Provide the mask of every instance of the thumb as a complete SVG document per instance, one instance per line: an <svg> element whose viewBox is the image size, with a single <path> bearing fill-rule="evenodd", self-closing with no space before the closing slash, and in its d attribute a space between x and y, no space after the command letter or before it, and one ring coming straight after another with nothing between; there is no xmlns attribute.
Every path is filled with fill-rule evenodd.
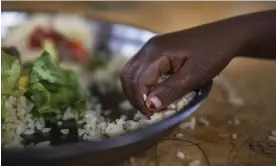
<svg viewBox="0 0 276 166"><path fill-rule="evenodd" d="M185 65L184 65L182 69L177 72L173 74L158 85L155 88L149 95L146 101L146 104L149 110L153 111L157 111L165 108L170 104L177 100L189 92L195 89L200 83L199 79L201 78L200 76L201 74L197 75L195 72L193 75L190 73L193 73L190 67Z"/></svg>

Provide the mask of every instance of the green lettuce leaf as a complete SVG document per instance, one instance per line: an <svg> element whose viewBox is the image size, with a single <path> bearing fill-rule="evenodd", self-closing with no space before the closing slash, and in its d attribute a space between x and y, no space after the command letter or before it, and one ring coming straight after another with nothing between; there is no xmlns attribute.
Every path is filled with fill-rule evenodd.
<svg viewBox="0 0 276 166"><path fill-rule="evenodd" d="M53 111L50 106L50 93L45 89L43 85L39 83L33 83L35 84L31 84L28 86L28 90L26 94L29 95L30 100L33 101L34 105L38 110L39 113L49 112Z"/></svg>
<svg viewBox="0 0 276 166"><path fill-rule="evenodd" d="M42 116L49 118L53 117L57 114L62 113L69 107L75 108L79 113L84 110L86 105L83 92L79 85L77 75L73 71L62 69L48 52L44 51L42 55L34 62L30 74L30 82L27 88L27 95L30 100L34 103L37 113Z"/></svg>
<svg viewBox="0 0 276 166"><path fill-rule="evenodd" d="M48 52L44 51L40 57L36 60L34 62L31 70L30 77L30 83L36 83L42 80L45 81L52 83L59 84L64 80L59 79L62 77L62 71L53 60Z"/></svg>
<svg viewBox="0 0 276 166"><path fill-rule="evenodd" d="M1 52L1 62L2 60L1 69L1 86L2 94L11 94L16 87L17 85L17 83L20 77L20 66L19 59L15 56L11 56L2 51Z"/></svg>
<svg viewBox="0 0 276 166"><path fill-rule="evenodd" d="M58 56L56 51L55 46L53 42L49 40L46 40L44 43L44 50L48 52L53 60L56 62L58 61Z"/></svg>

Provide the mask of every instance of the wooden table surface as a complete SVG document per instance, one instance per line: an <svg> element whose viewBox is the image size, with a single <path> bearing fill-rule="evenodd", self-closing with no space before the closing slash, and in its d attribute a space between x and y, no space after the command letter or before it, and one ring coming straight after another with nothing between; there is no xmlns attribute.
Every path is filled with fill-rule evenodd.
<svg viewBox="0 0 276 166"><path fill-rule="evenodd" d="M177 129L172 133L168 139L158 144L157 149L152 149L145 153L139 156L135 156L135 163L126 162L126 165L149 166L159 165L160 166L181 166L186 165L192 160L200 160L202 166L207 164L206 159L203 154L205 153L212 166L232 165L263 166L276 166L276 145L266 139L271 130L276 130L276 61L268 61L252 59L236 58L230 64L223 72L231 84L245 101L245 106L233 106L225 101L222 94L217 86L214 87L210 96L206 102L191 116L198 117L205 116L210 122L210 126L205 126L197 125L194 130L185 130ZM82 14L95 18L99 18L112 21L131 24L153 30L162 33L183 29L225 18L236 15L270 9L276 9L276 2L121 2L117 3L111 2L67 2L67 5L63 2L5 2L1 4L3 9L18 10L37 10L71 12ZM176 157L177 150L184 152L186 156L185 160L181 160ZM237 117L240 121L238 126L228 124L228 120L232 120ZM181 132L185 136L180 140L173 140L175 134ZM237 134L237 140L230 139L233 133ZM198 146L190 143L187 141L195 142Z"/></svg>

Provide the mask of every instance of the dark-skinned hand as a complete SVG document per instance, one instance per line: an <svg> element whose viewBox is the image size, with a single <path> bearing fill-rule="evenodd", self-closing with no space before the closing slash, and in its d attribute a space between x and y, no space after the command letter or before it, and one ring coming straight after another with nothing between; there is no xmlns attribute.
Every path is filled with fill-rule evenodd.
<svg viewBox="0 0 276 166"><path fill-rule="evenodd" d="M275 11L264 12L241 16L209 24L204 25L186 30L167 34L154 37L147 42L142 48L133 58L129 60L121 74L121 81L123 89L127 97L133 105L143 113L148 116L157 111L161 110L187 93L199 87L203 84L211 80L223 70L235 56L242 54L251 54L256 57L255 52L262 54L263 58L269 58L276 57L276 35L275 31L276 27L275 22L276 17ZM173 73L169 78L157 85L157 81L160 76L169 72ZM145 93L148 97L146 101L142 98ZM150 88L154 86L154 90Z"/></svg>

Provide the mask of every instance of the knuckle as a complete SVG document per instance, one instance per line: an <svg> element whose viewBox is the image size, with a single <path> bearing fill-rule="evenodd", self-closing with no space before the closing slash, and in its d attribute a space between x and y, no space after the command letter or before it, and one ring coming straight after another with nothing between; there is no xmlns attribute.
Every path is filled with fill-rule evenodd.
<svg viewBox="0 0 276 166"><path fill-rule="evenodd" d="M139 79L139 75L136 73L134 73L129 76L129 81L132 83L137 83L137 82Z"/></svg>
<svg viewBox="0 0 276 166"><path fill-rule="evenodd" d="M131 86L136 86L140 81L140 74L136 72L132 73L125 74L123 72L120 76L120 81L124 84L133 85Z"/></svg>
<svg viewBox="0 0 276 166"><path fill-rule="evenodd" d="M130 75L129 76L130 81L137 84L138 83L142 80L141 77L141 76L144 72L144 69L142 64L135 72Z"/></svg>
<svg viewBox="0 0 276 166"><path fill-rule="evenodd" d="M121 73L123 74L127 74L129 71L131 66L132 66L130 62L129 62L127 63L126 63Z"/></svg>
<svg viewBox="0 0 276 166"><path fill-rule="evenodd" d="M147 42L147 45L155 45L158 40L159 36L153 36L155 37L151 37Z"/></svg>
<svg viewBox="0 0 276 166"><path fill-rule="evenodd" d="M137 74L135 74L136 72L133 73L128 66L125 66L120 75L120 80L123 82L133 82L133 80L135 80L137 76Z"/></svg>
<svg viewBox="0 0 276 166"><path fill-rule="evenodd" d="M160 46L160 39L159 38L161 37L157 36L153 36L155 37L150 38L145 45L144 51L145 50L148 52L154 50Z"/></svg>

